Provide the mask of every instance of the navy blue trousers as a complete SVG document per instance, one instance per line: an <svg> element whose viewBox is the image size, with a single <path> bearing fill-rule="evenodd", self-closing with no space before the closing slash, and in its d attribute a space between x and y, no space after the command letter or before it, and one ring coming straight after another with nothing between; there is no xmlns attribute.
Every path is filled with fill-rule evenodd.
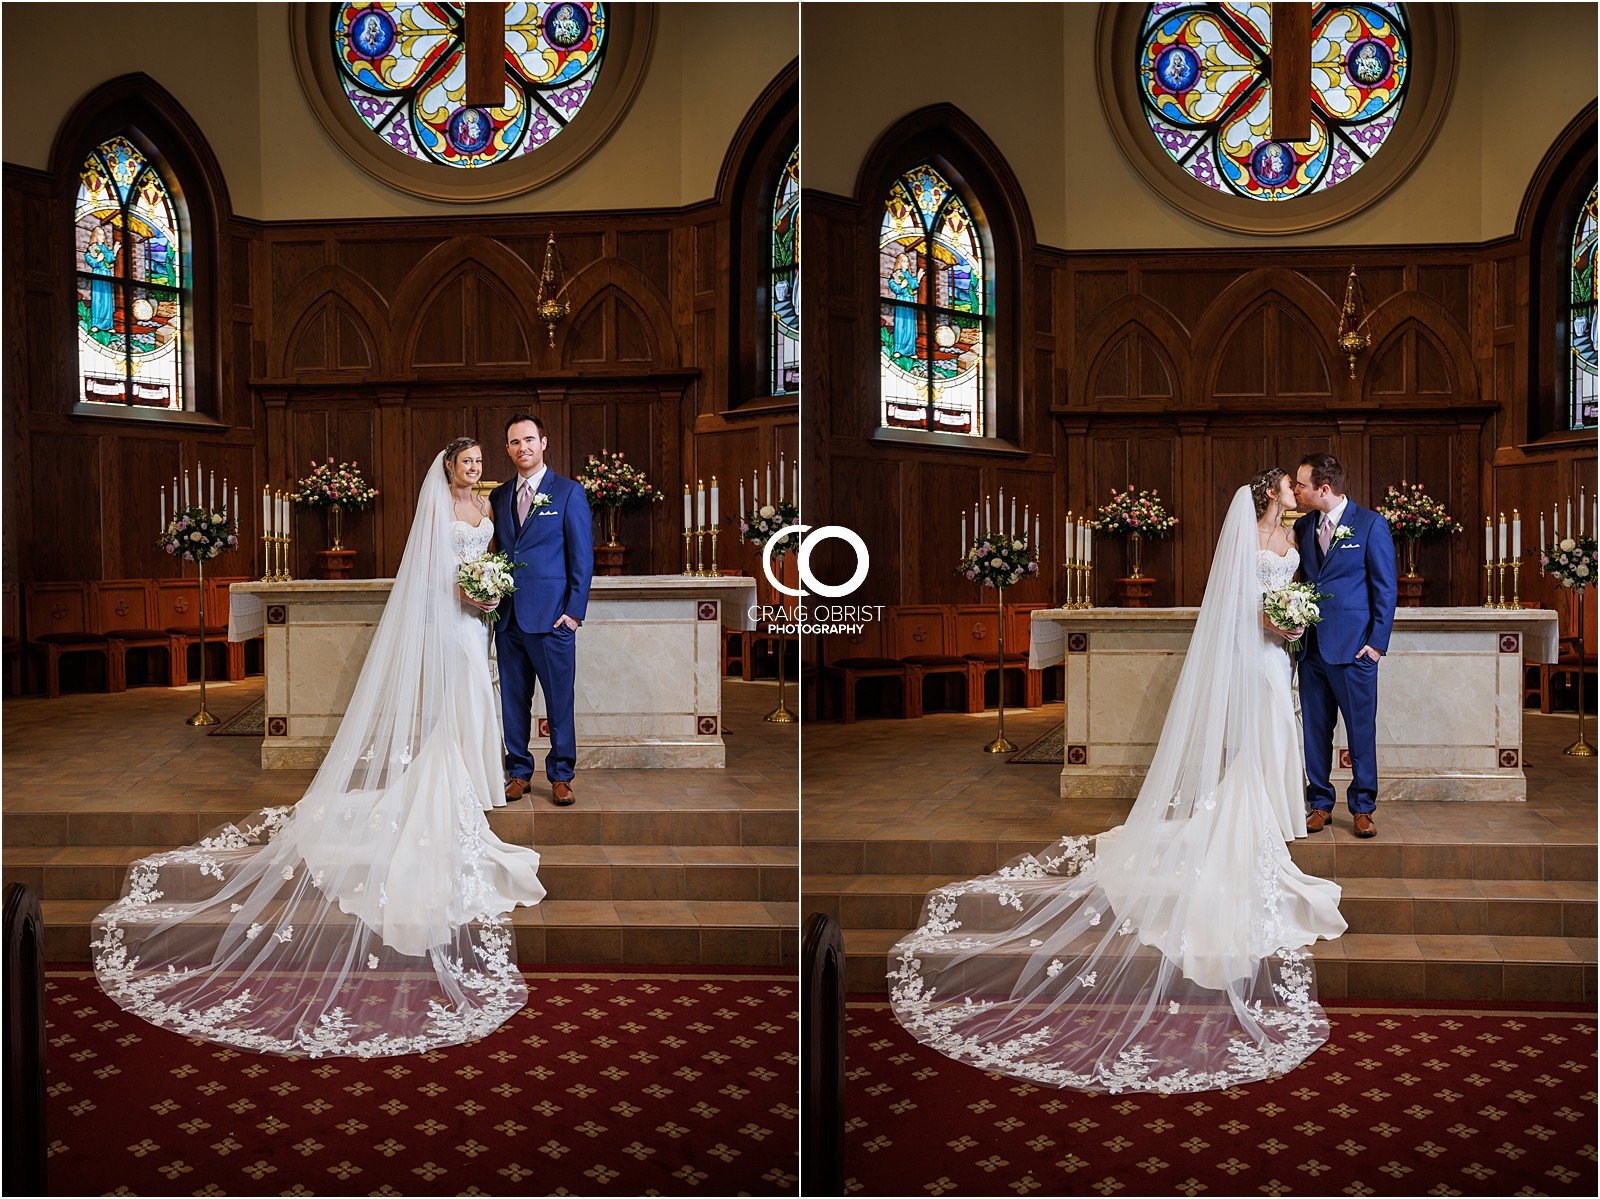
<svg viewBox="0 0 1600 1199"><path fill-rule="evenodd" d="M1351 813L1372 813L1375 809L1378 789L1375 727L1378 687L1378 663L1366 658L1337 666L1323 661L1313 646L1299 660L1299 685L1307 782L1306 797L1309 807L1331 813L1336 797L1331 781L1333 735L1337 717L1343 717L1349 743L1353 777L1346 799Z"/></svg>
<svg viewBox="0 0 1600 1199"><path fill-rule="evenodd" d="M567 628L531 633L521 630L516 621L514 604L504 604L497 634L497 656L508 777L531 779L535 763L528 748L531 734L533 693L536 684L544 695L550 730L550 748L545 761L545 772L550 782L569 781L574 778L576 755L574 727L575 631Z"/></svg>

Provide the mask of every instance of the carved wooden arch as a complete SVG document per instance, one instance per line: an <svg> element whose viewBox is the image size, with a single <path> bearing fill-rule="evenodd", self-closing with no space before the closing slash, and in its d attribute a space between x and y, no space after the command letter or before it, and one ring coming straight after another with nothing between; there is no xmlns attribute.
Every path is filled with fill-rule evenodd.
<svg viewBox="0 0 1600 1199"><path fill-rule="evenodd" d="M864 326L859 344L871 360L860 363L861 378L874 380L869 393L876 398L878 336L871 331L878 321L877 245L884 201L894 181L920 162L931 162L958 189L976 221L987 266L993 278L992 334L988 389L994 409L992 437L1017 442L1027 425L1022 408L1033 390L1031 354L1025 353L1024 330L1034 328L1031 259L1036 243L1034 225L1024 191L1001 151L978 123L952 103L939 103L914 110L881 134L861 164L854 193L859 218L859 244L864 251L855 268L861 272L858 292ZM931 433L923 435L930 444L970 445L972 439Z"/></svg>
<svg viewBox="0 0 1600 1199"><path fill-rule="evenodd" d="M1259 268L1240 277L1218 294L1197 321L1192 340L1196 402L1205 404L1213 394L1222 353L1240 326L1273 297L1286 301L1293 315L1300 317L1321 357L1333 395L1340 392L1339 360L1334 340L1340 311L1330 298L1301 274L1282 267Z"/></svg>
<svg viewBox="0 0 1600 1199"><path fill-rule="evenodd" d="M1079 337L1080 347L1095 347L1087 356L1080 354L1069 385L1069 397L1089 402L1091 387L1106 359L1125 334L1136 331L1146 336L1172 381L1174 403L1181 403L1188 392L1193 369L1188 332L1168 309L1146 296L1130 293L1114 301L1101 310Z"/></svg>
<svg viewBox="0 0 1600 1199"><path fill-rule="evenodd" d="M473 234L450 239L435 247L416 265L399 286L390 305L390 327L396 367L402 371L410 370L422 328L421 323L442 288L475 268L482 271L506 293L534 362L538 361L547 342L536 310L539 276L531 266L502 243L489 237Z"/></svg>
<svg viewBox="0 0 1600 1199"><path fill-rule="evenodd" d="M276 306L280 312L290 316L290 325L275 333L268 354L268 369L272 377L287 378L294 372L292 365L295 350L313 319L326 308L337 307L347 314L370 348L373 372L385 375L395 374L398 364L393 361L389 335L389 307L373 287L363 278L338 265L328 264L315 269L294 285Z"/></svg>
<svg viewBox="0 0 1600 1199"><path fill-rule="evenodd" d="M225 177L206 137L180 102L150 76L135 72L113 78L83 97L62 121L52 146L49 169L54 182L52 225L56 268L65 295L76 295L76 261L72 222L81 166L90 151L112 135L129 129L164 169L187 242L191 300L184 386L192 410L213 418L220 416L224 322L219 316L228 293L226 232L233 213ZM76 362L75 321L57 321L59 362Z"/></svg>
<svg viewBox="0 0 1600 1199"><path fill-rule="evenodd" d="M1479 382L1471 346L1465 333L1445 307L1432 297L1420 292L1406 291L1393 296L1371 311L1365 328L1372 341L1372 348L1358 360L1356 385L1360 396L1367 396L1371 383L1372 369L1381 358L1406 332L1415 330L1435 347L1452 376L1454 403L1475 403L1479 393Z"/></svg>
<svg viewBox="0 0 1600 1199"><path fill-rule="evenodd" d="M648 277L630 262L616 258L604 258L592 263L570 279L564 295L572 315L557 328L557 361L564 367L570 361L570 337L587 312L609 295L614 294L634 311L649 343L651 369L666 369L680 362L678 340L670 309Z"/></svg>

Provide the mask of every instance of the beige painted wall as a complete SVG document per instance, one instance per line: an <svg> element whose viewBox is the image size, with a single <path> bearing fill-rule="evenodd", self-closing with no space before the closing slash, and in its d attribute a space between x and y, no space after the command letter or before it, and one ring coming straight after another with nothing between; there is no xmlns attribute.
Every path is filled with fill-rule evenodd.
<svg viewBox="0 0 1600 1199"><path fill-rule="evenodd" d="M901 43L914 52L908 4L851 4L849 40L835 36L828 7L805 9L802 46L803 157L806 187L841 194L852 193L863 158L882 131L910 110L939 101L953 102L981 125L1003 152L1025 191L1041 243L1066 248L1147 248L1236 246L1278 241L1222 232L1182 215L1148 188L1114 142L1099 100L1095 64L1096 5L988 4L977 10L951 5L927 5L926 12L935 25L981 13L989 37L951 28L956 53L942 62L939 73L893 68L881 47ZM1459 51L1454 95L1434 143L1407 179L1380 202L1341 224L1292 239L1300 245L1480 241L1511 233L1528 180L1555 136L1596 92L1596 5L1584 3L1469 3L1457 5Z"/></svg>
<svg viewBox="0 0 1600 1199"><path fill-rule="evenodd" d="M765 86L797 52L797 7L792 1L753 4L669 3L660 6L652 55L634 103L606 143L575 169L540 190L503 201L472 205L440 204L397 193L358 170L330 141L309 108L292 63L287 4L10 4L0 14L3 43L3 157L6 162L45 168L59 122L83 95L111 76L143 70L174 94L204 131L221 165L237 214L267 220L680 206L711 198L722 161L740 122ZM109 52L85 57L74 39L90 28Z"/></svg>

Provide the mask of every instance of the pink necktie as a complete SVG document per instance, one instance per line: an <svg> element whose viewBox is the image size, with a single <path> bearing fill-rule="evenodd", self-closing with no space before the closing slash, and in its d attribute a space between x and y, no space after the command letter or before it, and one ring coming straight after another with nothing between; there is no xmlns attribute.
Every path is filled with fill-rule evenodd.
<svg viewBox="0 0 1600 1199"><path fill-rule="evenodd" d="M1324 516L1320 523L1318 537L1320 549L1324 555L1328 552L1331 545L1332 535L1331 519Z"/></svg>
<svg viewBox="0 0 1600 1199"><path fill-rule="evenodd" d="M528 517L531 508L532 482L524 479L519 485L517 511L519 525L525 523Z"/></svg>

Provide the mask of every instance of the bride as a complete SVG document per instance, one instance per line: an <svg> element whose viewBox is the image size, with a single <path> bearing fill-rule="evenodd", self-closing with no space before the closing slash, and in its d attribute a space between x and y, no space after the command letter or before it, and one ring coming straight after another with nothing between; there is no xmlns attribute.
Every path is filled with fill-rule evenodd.
<svg viewBox="0 0 1600 1199"><path fill-rule="evenodd" d="M491 688L484 623L455 583L459 566L488 549L494 525L471 490L483 459L475 439L461 437L435 456L426 473L401 563L350 701L326 758L298 804L263 811L253 825L225 826L197 844L134 861L123 897L95 918L92 962L104 991L125 1010L175 1032L260 1052L368 1057L419 1052L481 1038L512 1016L527 1002L526 984L517 968L509 911L543 899L536 851L503 843L491 831L484 811L503 790L500 723Z"/></svg>
<svg viewBox="0 0 1600 1199"><path fill-rule="evenodd" d="M1328 1039L1327 1019L1316 1001L1309 946L1344 932L1337 884L1302 873L1292 862L1285 841L1306 835L1302 754L1285 645L1302 631L1277 629L1264 619L1262 595L1292 581L1299 562L1281 521L1294 504L1285 472L1272 467L1235 492L1224 522L1202 604L1151 766L1124 824L1096 837L1066 837L1040 855L1024 855L992 875L943 887L928 895L921 926L897 944L890 957L891 1004L898 1019L918 1040L970 1065L1039 1083L1091 1091L1184 1092L1224 1088L1284 1074Z"/></svg>

